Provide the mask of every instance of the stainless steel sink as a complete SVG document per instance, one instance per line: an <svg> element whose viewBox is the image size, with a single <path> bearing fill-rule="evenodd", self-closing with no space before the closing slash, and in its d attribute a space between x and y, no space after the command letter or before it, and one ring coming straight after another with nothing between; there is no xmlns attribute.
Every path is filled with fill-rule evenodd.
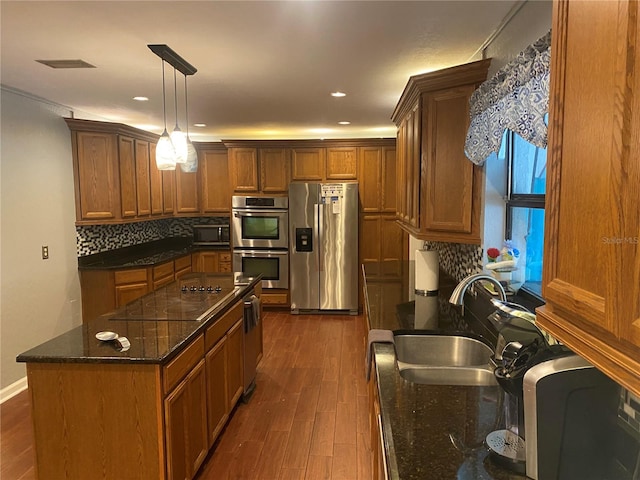
<svg viewBox="0 0 640 480"><path fill-rule="evenodd" d="M395 343L397 365L401 376L408 381L421 384L486 386L497 385L493 372L494 366L491 360L493 349L480 340L462 335L410 334L399 334L394 337Z"/></svg>

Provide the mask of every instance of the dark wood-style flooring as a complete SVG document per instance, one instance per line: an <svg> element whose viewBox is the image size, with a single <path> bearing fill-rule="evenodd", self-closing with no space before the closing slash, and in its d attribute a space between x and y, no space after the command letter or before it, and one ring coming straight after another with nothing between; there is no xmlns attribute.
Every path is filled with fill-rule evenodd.
<svg viewBox="0 0 640 480"><path fill-rule="evenodd" d="M335 315L291 315L287 312L267 312L264 317L264 356L257 372L257 388L247 404L240 403L215 446L196 476L196 480L221 480L228 479L251 480L371 480L371 462L367 385L364 379L363 317ZM27 391L1 404L0 455L0 480L31 480L35 478L33 444Z"/></svg>

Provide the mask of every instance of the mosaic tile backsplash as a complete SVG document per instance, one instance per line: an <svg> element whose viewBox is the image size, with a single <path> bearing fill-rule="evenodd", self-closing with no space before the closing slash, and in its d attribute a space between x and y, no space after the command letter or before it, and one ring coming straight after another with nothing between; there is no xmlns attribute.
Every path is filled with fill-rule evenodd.
<svg viewBox="0 0 640 480"><path fill-rule="evenodd" d="M627 425L632 431L636 432L636 439L640 441L640 398L622 387L621 391L620 406L618 412L619 419Z"/></svg>
<svg viewBox="0 0 640 480"><path fill-rule="evenodd" d="M470 274L481 272L483 267L482 263L483 253L482 247L478 245L461 244L425 241L425 248L430 249L434 249L438 251L440 268L441 268L458 281L460 281Z"/></svg>
<svg viewBox="0 0 640 480"><path fill-rule="evenodd" d="M212 224L217 225L229 223L229 217L191 217L187 218L174 218L124 224L102 225L76 226L77 253L79 257L108 251L172 237L192 237L192 225L203 224Z"/></svg>

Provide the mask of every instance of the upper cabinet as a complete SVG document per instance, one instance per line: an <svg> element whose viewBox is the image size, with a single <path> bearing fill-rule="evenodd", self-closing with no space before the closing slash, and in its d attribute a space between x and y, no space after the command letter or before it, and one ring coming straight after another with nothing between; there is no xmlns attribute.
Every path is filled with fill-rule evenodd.
<svg viewBox="0 0 640 480"><path fill-rule="evenodd" d="M480 244L480 222L482 203L482 170L467 159L464 153L465 138L469 122L469 99L474 90L486 79L490 58L475 62L411 77L401 97L392 117L398 128L397 145L398 152L396 209L399 222L407 232L420 239L437 241Z"/></svg>
<svg viewBox="0 0 640 480"><path fill-rule="evenodd" d="M230 173L231 183L235 192L258 192L260 188L259 185L258 163L257 148L229 148L229 158L230 164L229 169Z"/></svg>
<svg viewBox="0 0 640 480"><path fill-rule="evenodd" d="M395 213L397 201L396 195L397 176L396 148L392 146L372 146L370 147L360 147L359 156L359 172L358 176L361 211L366 212Z"/></svg>
<svg viewBox="0 0 640 480"><path fill-rule="evenodd" d="M261 148L258 152L260 168L260 181L261 191L265 193L284 193L288 191L288 187L290 180L290 153L289 149L283 148Z"/></svg>
<svg viewBox="0 0 640 480"><path fill-rule="evenodd" d="M333 181L356 180L358 171L357 166L358 162L357 147L329 147L326 151L326 180Z"/></svg>
<svg viewBox="0 0 640 480"><path fill-rule="evenodd" d="M539 324L571 348L636 395L640 395L640 197L637 192L640 181L640 32L640 19L636 2L618 1L601 2L555 1L553 14L547 187L544 251L543 295L547 303L536 311Z"/></svg>
<svg viewBox="0 0 640 480"><path fill-rule="evenodd" d="M231 190L229 186L229 170L228 153L226 147L220 143L198 143L197 145L202 187L201 188L201 213L221 213L228 214L231 207Z"/></svg>
<svg viewBox="0 0 640 480"><path fill-rule="evenodd" d="M324 148L310 147L294 147L292 150L292 180L301 181L320 181L324 180L326 152Z"/></svg>

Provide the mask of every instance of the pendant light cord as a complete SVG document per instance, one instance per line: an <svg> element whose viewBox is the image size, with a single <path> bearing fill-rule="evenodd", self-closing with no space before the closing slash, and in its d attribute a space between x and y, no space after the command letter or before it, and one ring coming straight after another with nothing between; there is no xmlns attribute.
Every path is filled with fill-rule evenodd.
<svg viewBox="0 0 640 480"><path fill-rule="evenodd" d="M165 82L165 73L164 64L165 62L163 58L162 61L162 70L163 100L163 111L164 127L165 132L166 130L166 103Z"/></svg>
<svg viewBox="0 0 640 480"><path fill-rule="evenodd" d="M185 96L185 105L186 125L185 130L188 141L189 139L189 130L188 123L189 125L188 118L188 105L187 84L187 77L188 76L184 75L184 80L185 88L184 86Z"/></svg>
<svg viewBox="0 0 640 480"><path fill-rule="evenodd" d="M176 69L174 66L174 95L175 111L176 123L175 128L179 128L178 123L177 96L177 86L176 73Z"/></svg>

